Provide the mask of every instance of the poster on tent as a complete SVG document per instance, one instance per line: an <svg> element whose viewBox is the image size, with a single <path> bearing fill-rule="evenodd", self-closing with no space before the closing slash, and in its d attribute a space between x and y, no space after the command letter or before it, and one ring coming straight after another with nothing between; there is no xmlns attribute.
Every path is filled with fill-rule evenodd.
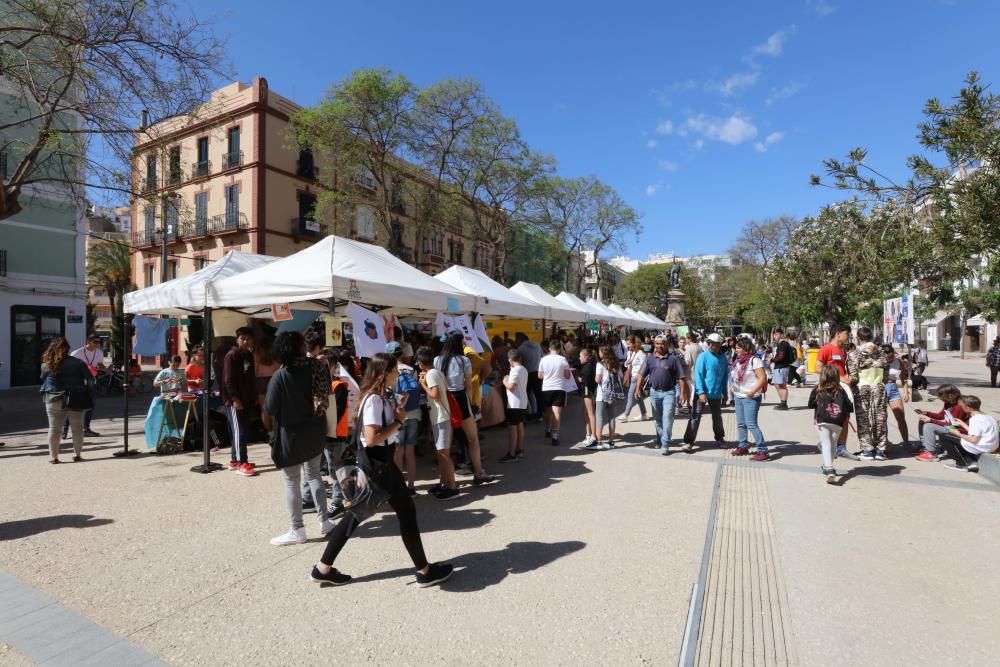
<svg viewBox="0 0 1000 667"><path fill-rule="evenodd" d="M383 317L373 311L364 308L352 302L345 308L345 315L351 320L354 337L355 353L360 358L371 358L374 354L385 351L387 342L385 335L385 323Z"/></svg>
<svg viewBox="0 0 1000 667"><path fill-rule="evenodd" d="M910 294L905 294L900 297L884 301L884 340L897 345L913 345L915 341L915 320L913 298Z"/></svg>
<svg viewBox="0 0 1000 667"><path fill-rule="evenodd" d="M470 347L477 353L483 353L483 348L476 335L474 326L469 316L465 315L457 315L438 313L436 318L435 325L436 335L443 336L452 330L459 330L463 332L466 345Z"/></svg>
<svg viewBox="0 0 1000 667"><path fill-rule="evenodd" d="M344 338L343 334L344 318L330 315L323 315L322 319L325 325L326 339L326 345L332 347L342 347Z"/></svg>

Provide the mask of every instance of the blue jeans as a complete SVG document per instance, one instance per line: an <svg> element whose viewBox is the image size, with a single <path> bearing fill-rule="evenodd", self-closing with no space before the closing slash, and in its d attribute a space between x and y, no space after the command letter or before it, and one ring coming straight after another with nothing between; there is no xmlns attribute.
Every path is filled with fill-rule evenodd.
<svg viewBox="0 0 1000 667"><path fill-rule="evenodd" d="M757 419L762 397L758 396L752 399L735 397L735 410L737 425L738 447L748 448L748 430L752 435L758 452L767 452L767 448L764 442L764 437L758 426Z"/></svg>
<svg viewBox="0 0 1000 667"><path fill-rule="evenodd" d="M663 391L651 388L650 396L657 437L662 449L668 447L671 441L675 410L675 390Z"/></svg>
<svg viewBox="0 0 1000 667"><path fill-rule="evenodd" d="M639 400L635 398L636 382L636 378L633 377L630 382L626 399L626 403L623 415L625 418L629 417L632 409L637 404L641 414L644 419L646 416L646 409L644 399L640 396Z"/></svg>

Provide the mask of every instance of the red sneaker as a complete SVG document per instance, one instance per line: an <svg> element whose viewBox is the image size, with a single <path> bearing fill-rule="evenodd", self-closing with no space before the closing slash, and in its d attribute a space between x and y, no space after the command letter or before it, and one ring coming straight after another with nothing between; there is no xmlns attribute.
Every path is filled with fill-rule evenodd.
<svg viewBox="0 0 1000 667"><path fill-rule="evenodd" d="M250 477L255 476L258 474L252 464L246 463L242 463L236 471L239 475Z"/></svg>
<svg viewBox="0 0 1000 667"><path fill-rule="evenodd" d="M920 453L915 456L916 460L924 462L935 462L939 460L939 457L934 453L924 448Z"/></svg>
<svg viewBox="0 0 1000 667"><path fill-rule="evenodd" d="M746 447L740 447L736 446L738 447L733 448L731 452L731 456L745 456L749 454L749 449Z"/></svg>
<svg viewBox="0 0 1000 667"><path fill-rule="evenodd" d="M749 458L751 461L760 462L769 460L769 456L768 452L758 452Z"/></svg>
<svg viewBox="0 0 1000 667"><path fill-rule="evenodd" d="M240 468L240 463L234 460L231 460L228 465L228 469L231 471L236 471Z"/></svg>

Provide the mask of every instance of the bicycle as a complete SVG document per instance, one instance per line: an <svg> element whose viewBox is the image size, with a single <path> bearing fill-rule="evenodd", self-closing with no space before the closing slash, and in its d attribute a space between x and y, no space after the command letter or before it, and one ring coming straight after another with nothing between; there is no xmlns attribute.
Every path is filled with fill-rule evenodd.
<svg viewBox="0 0 1000 667"><path fill-rule="evenodd" d="M125 375L119 366L113 366L110 370L102 373L96 378L95 387L98 394L105 396L115 393L123 393L125 385ZM152 379L141 373L132 373L129 382L129 386L132 391L144 394L150 392L153 388Z"/></svg>

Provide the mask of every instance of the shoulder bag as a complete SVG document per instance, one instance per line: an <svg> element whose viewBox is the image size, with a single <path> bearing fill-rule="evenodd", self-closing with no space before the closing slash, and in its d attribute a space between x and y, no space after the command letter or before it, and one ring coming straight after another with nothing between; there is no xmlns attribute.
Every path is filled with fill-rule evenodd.
<svg viewBox="0 0 1000 667"><path fill-rule="evenodd" d="M355 431L351 434L348 450L353 448L356 453L356 462L343 464L336 471L336 477L344 497L343 506L354 518L359 523L375 514L378 510L390 497L389 487L390 471L388 466L395 464L391 461L385 462L372 459L360 438L363 421L364 401L359 409ZM383 413L383 427L385 426Z"/></svg>

